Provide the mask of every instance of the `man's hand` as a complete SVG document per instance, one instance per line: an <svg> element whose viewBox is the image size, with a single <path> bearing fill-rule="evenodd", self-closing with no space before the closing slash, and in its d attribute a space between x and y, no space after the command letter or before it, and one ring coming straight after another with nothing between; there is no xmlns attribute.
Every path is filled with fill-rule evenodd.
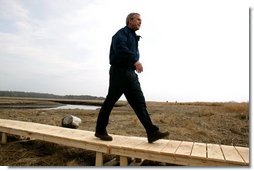
<svg viewBox="0 0 254 171"><path fill-rule="evenodd" d="M139 73L143 72L143 68L142 64L138 61L137 62L136 61L134 65L135 67L137 72Z"/></svg>

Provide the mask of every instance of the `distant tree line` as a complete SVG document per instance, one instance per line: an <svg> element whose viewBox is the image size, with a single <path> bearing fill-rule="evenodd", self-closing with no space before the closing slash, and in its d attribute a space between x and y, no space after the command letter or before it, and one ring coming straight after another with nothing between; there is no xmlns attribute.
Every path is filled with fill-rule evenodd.
<svg viewBox="0 0 254 171"><path fill-rule="evenodd" d="M71 99L88 100L102 100L106 99L104 97L100 97L88 95L63 95L65 96L51 94L45 93L30 92L12 91L0 91L0 97L21 97L38 98L46 98L63 99Z"/></svg>

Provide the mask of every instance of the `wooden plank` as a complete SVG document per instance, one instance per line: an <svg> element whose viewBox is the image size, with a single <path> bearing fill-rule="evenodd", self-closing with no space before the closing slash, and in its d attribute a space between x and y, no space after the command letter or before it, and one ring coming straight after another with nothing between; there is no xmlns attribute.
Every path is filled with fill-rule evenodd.
<svg viewBox="0 0 254 171"><path fill-rule="evenodd" d="M150 153L151 152L156 153L160 153L161 150L167 145L168 141L166 140L159 140L154 143L149 143L146 141L134 147L137 150L142 151L146 151Z"/></svg>
<svg viewBox="0 0 254 171"><path fill-rule="evenodd" d="M9 132L9 128L2 127L0 124L0 132L8 133Z"/></svg>
<svg viewBox="0 0 254 171"><path fill-rule="evenodd" d="M83 142L85 140L90 143L89 148L91 148L103 152L108 153L108 150L109 151L107 146L105 146L105 142L99 140L95 138L93 133L88 131L84 131L72 129L65 128L54 126L35 123L30 123L30 126L28 126L28 123L20 124L20 121L11 121L12 126L15 129L11 128L7 131L11 134L24 136L28 137L32 137L37 139L56 143L69 146L75 146L79 148L87 149L88 146L89 145ZM72 140L83 141L80 143L73 143Z"/></svg>
<svg viewBox="0 0 254 171"><path fill-rule="evenodd" d="M243 159L241 157L237 151L234 146L221 145L221 148L226 160L227 161L239 163L244 163Z"/></svg>
<svg viewBox="0 0 254 171"><path fill-rule="evenodd" d="M162 153L148 153L142 150L140 151L134 148L132 149L115 149L113 154L122 155L133 157L146 159L150 160L155 161L170 163L179 165L192 166L224 166L237 165L233 163L229 164L225 162L217 161L203 160L199 158L191 158L190 156L178 155Z"/></svg>
<svg viewBox="0 0 254 171"><path fill-rule="evenodd" d="M120 151L124 152L120 154L123 156L127 156L123 154L127 150L131 150L133 149L140 144L145 143L147 142L146 138L142 138L136 137L138 138L132 137L130 137L126 138L125 136L121 136L121 138L116 138L116 136L113 136L113 141L109 144L110 146L110 152L111 154L115 154L115 151L118 151L119 154L119 150Z"/></svg>
<svg viewBox="0 0 254 171"><path fill-rule="evenodd" d="M164 147L167 143L167 141L159 140L156 143L150 144L147 142L147 138L141 137L143 138L137 137L129 137L125 139L125 143L121 144L114 144L112 145L110 151L112 152L109 154L114 154L122 156L126 156L134 158L151 159L155 158L158 159L160 155L160 153L156 151L153 151L159 148L160 149L164 148ZM159 154L155 157L154 158L154 153L155 153Z"/></svg>
<svg viewBox="0 0 254 171"><path fill-rule="evenodd" d="M1 126L7 128L14 130L17 130L31 132L33 133L34 131L35 133L42 132L40 133L44 132L45 134L51 131L51 129L54 129L58 127L54 126L53 126L41 124L29 122L15 121L11 121L7 120L5 123L1 122L0 123Z"/></svg>
<svg viewBox="0 0 254 171"><path fill-rule="evenodd" d="M139 156L139 155L140 154L136 155L136 151L135 146L136 146L147 141L145 138L140 138L135 141L135 138L131 137L129 138L125 138L125 140L122 144L121 142L117 141L117 143L111 143L109 148L110 150L110 154L122 156L133 157L142 158L140 157L144 155ZM113 138L115 139L114 136Z"/></svg>
<svg viewBox="0 0 254 171"><path fill-rule="evenodd" d="M114 154L126 156L139 158L152 160L157 161L165 162L170 163L180 164L185 163L186 159L185 158L178 160L178 158L174 156L174 153L169 154L171 153L166 153L167 151L172 152L172 148L173 150L174 148L173 152L175 151L181 142L179 141L169 140L171 141L165 140L161 140L157 141L157 143L158 147L157 148L155 143L151 144L147 143L147 140L142 140L144 141L140 144L137 144L137 146L133 145L126 148L124 146L121 148L116 148L112 147L111 151L112 153L110 154ZM147 148L151 150L148 152L143 149ZM157 149L158 149L162 150L158 152L153 151Z"/></svg>
<svg viewBox="0 0 254 171"><path fill-rule="evenodd" d="M175 153L177 155L179 155L190 156L192 149L194 143L192 142L182 141L180 145Z"/></svg>
<svg viewBox="0 0 254 171"><path fill-rule="evenodd" d="M95 166L102 166L103 164L103 153L99 152L96 152L96 157Z"/></svg>
<svg viewBox="0 0 254 171"><path fill-rule="evenodd" d="M150 144L150 148L149 146L147 150L153 152L159 153L165 148L169 141L168 140L164 140L163 139L159 140L154 143Z"/></svg>
<svg viewBox="0 0 254 171"><path fill-rule="evenodd" d="M20 130L17 128L13 129L9 129L8 133L13 135L17 135L27 137L34 138L39 140L43 140L43 135L40 133L35 132L35 133L27 131L28 130L21 130L20 128Z"/></svg>
<svg viewBox="0 0 254 171"><path fill-rule="evenodd" d="M159 153L150 153L146 151L134 148L115 148L110 151L114 152L110 154L114 154L122 156L126 156L134 158L139 158L151 160L155 161L168 162L169 162L170 159L174 158L172 155L171 158L169 156L163 155Z"/></svg>
<svg viewBox="0 0 254 171"><path fill-rule="evenodd" d="M219 160L223 161L225 160L223 154L219 145L217 144L207 144L207 158L213 160Z"/></svg>
<svg viewBox="0 0 254 171"><path fill-rule="evenodd" d="M170 154L174 154L180 145L181 143L181 141L171 140L169 140L166 146L160 151L161 153Z"/></svg>
<svg viewBox="0 0 254 171"><path fill-rule="evenodd" d="M80 133L75 131L75 130L63 128L59 127L58 129L53 129L48 132L48 134L44 134L44 135L48 135L60 138L67 138L67 139L71 138L72 140L83 141L91 141L95 143L97 142L93 134L88 134L85 132L82 133L84 134L80 134Z"/></svg>
<svg viewBox="0 0 254 171"><path fill-rule="evenodd" d="M37 128L38 133L33 131L29 132L27 131L29 130L17 130L17 128L13 129L9 129L9 133L11 134L34 138L40 140L42 140L59 144L69 146L80 148L84 149L97 151L106 153L110 153L107 145L102 141L98 140L93 136L84 134L84 136L78 135L78 137L77 137L70 131L74 131L70 129L69 132L67 129L59 127L59 129L57 126L57 128L46 131L46 133L44 129L41 133ZM88 136L89 137L91 138L89 140ZM51 127L52 126L48 127L51 128Z"/></svg>
<svg viewBox="0 0 254 171"><path fill-rule="evenodd" d="M120 155L121 153L121 155L125 154L126 156L135 157L141 158L144 159L148 159L152 158L153 153L154 154L156 154L160 155L160 151L167 145L168 141L163 140L159 140L155 143L148 143L146 139L142 139L144 140L139 142L142 142L138 144L133 144L133 146L129 146L127 149L126 146L123 146L119 149L118 149L115 147L111 149L112 152L116 152ZM130 156L129 152L133 152L132 153ZM133 155L134 152L134 156Z"/></svg>
<svg viewBox="0 0 254 171"><path fill-rule="evenodd" d="M235 147L238 152L241 156L246 164L248 165L249 163L249 148L245 147L241 147L237 146Z"/></svg>
<svg viewBox="0 0 254 171"><path fill-rule="evenodd" d="M206 159L207 156L206 151L206 144L204 143L199 143L195 142L193 146L192 153L191 152L191 157L195 157L204 158Z"/></svg>
<svg viewBox="0 0 254 171"><path fill-rule="evenodd" d="M140 139L136 139L132 137L121 136L117 135L112 135L113 139L113 141L109 141L108 145L112 146L113 147L121 148L124 147L129 147L131 148L137 144L141 143L140 140ZM141 141L143 142L144 140L143 138Z"/></svg>
<svg viewBox="0 0 254 171"><path fill-rule="evenodd" d="M59 137L51 136L44 136L44 139L42 140L55 143L72 147L74 147L89 150L109 154L109 147L105 144L98 144L90 143L87 141L83 141L75 140L64 138L59 139Z"/></svg>

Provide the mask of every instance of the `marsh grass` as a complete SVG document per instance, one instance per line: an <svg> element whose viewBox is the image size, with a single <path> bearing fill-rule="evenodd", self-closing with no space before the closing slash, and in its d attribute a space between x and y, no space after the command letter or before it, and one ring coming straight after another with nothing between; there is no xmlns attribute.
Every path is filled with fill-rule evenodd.
<svg viewBox="0 0 254 171"><path fill-rule="evenodd" d="M236 114L236 118L237 117L240 119L249 119L249 103L243 102L245 103L225 103L223 106L224 111L230 113L234 113Z"/></svg>

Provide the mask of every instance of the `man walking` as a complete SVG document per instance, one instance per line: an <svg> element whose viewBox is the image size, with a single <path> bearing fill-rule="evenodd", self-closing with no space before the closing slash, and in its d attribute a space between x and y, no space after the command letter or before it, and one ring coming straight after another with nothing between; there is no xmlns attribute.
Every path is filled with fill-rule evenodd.
<svg viewBox="0 0 254 171"><path fill-rule="evenodd" d="M95 136L105 141L112 141L112 136L108 135L106 128L109 121L109 117L114 105L121 96L123 94L124 94L128 102L135 112L138 118L144 127L147 134L148 142L151 143L159 139L167 137L170 134L167 132L161 132L157 126L153 124L148 113L144 96L139 83L138 76L135 71L139 73L143 72L143 67L139 60L139 56L138 43L140 36L136 35L135 31L139 30L141 23L141 19L140 14L136 13L130 13L126 19L126 26L118 31L112 38L110 49L110 77L108 93L104 102L100 110L97 120Z"/></svg>

